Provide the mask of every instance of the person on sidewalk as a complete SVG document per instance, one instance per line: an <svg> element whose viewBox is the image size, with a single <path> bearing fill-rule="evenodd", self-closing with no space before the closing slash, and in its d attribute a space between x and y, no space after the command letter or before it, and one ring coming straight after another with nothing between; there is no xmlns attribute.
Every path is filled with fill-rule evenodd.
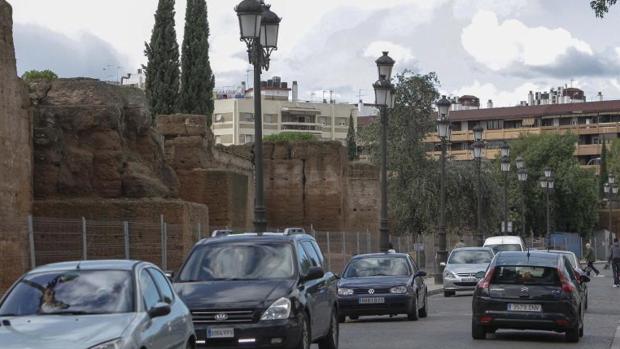
<svg viewBox="0 0 620 349"><path fill-rule="evenodd" d="M594 252L590 244L591 243L586 243L584 254L584 259L586 260L587 264L587 268L589 268L588 272L588 276L590 274L590 270L594 271L598 277L599 273L600 274L599 270L595 268L594 264L595 260Z"/></svg>
<svg viewBox="0 0 620 349"><path fill-rule="evenodd" d="M620 287L620 279L619 275L620 271L620 245L617 238L614 238L613 246L612 244L611 248L609 261L612 267L614 283L613 287Z"/></svg>

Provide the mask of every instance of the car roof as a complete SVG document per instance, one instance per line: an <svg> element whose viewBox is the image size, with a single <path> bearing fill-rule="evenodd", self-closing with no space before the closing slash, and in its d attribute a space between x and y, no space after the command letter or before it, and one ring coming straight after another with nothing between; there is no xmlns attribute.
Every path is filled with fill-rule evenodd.
<svg viewBox="0 0 620 349"><path fill-rule="evenodd" d="M137 264L142 263L151 264L145 262L134 260L89 260L87 261L72 261L53 263L37 267L28 273L32 273L57 271L74 270L78 269L81 270L120 270L131 271Z"/></svg>
<svg viewBox="0 0 620 349"><path fill-rule="evenodd" d="M520 237L516 236L492 236L494 237L490 237L485 240L484 245L507 244L512 244L516 243L520 244L522 243L522 239Z"/></svg>
<svg viewBox="0 0 620 349"><path fill-rule="evenodd" d="M545 251L504 251L498 253L495 258L495 266L510 265L524 265L533 266L556 267L560 256L559 254L550 253Z"/></svg>
<svg viewBox="0 0 620 349"><path fill-rule="evenodd" d="M451 251L453 252L455 251L468 250L480 250L489 251L493 252L493 249L489 247L458 247L460 248L455 248Z"/></svg>
<svg viewBox="0 0 620 349"><path fill-rule="evenodd" d="M574 252L565 250L549 250L546 252L553 253L562 254L566 254L575 255L576 256Z"/></svg>
<svg viewBox="0 0 620 349"><path fill-rule="evenodd" d="M361 254L353 256L352 259L375 258L380 257L405 257L409 256L409 255L405 253L387 252L383 252L385 253L377 253Z"/></svg>
<svg viewBox="0 0 620 349"><path fill-rule="evenodd" d="M289 235L282 233L277 233L267 232L262 234L254 233L232 234L230 235L219 237L216 239L202 239L196 244L201 245L205 245L215 243L240 242L253 242L257 241L266 242L276 242L280 241L284 242L289 241L294 241L304 239L311 240L315 240L312 236L308 234L297 234Z"/></svg>

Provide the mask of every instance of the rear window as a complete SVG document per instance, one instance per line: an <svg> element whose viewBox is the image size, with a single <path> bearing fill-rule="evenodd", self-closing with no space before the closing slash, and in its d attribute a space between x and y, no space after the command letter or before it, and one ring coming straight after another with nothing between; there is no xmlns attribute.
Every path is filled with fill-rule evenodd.
<svg viewBox="0 0 620 349"><path fill-rule="evenodd" d="M560 282L556 268L537 266L496 266L493 276L492 283L497 284L520 284L543 285L559 285Z"/></svg>
<svg viewBox="0 0 620 349"><path fill-rule="evenodd" d="M483 247L487 247L492 248L495 253L501 252L504 251L522 251L522 248L520 244L498 244L496 245L486 245Z"/></svg>

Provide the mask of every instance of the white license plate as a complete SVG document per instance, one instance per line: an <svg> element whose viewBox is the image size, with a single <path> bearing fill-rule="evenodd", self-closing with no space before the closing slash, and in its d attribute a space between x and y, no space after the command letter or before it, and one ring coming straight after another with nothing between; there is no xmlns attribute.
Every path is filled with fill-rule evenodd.
<svg viewBox="0 0 620 349"><path fill-rule="evenodd" d="M508 304L508 311L512 311L531 312L541 312L543 307L539 304Z"/></svg>
<svg viewBox="0 0 620 349"><path fill-rule="evenodd" d="M234 338L234 328L208 328L207 331L207 338L211 339L220 338Z"/></svg>
<svg viewBox="0 0 620 349"><path fill-rule="evenodd" d="M477 282L478 280L477 278L473 277L466 277L461 280L464 282Z"/></svg>
<svg viewBox="0 0 620 349"><path fill-rule="evenodd" d="M384 297L362 297L360 298L359 299L359 304L381 304L385 303L385 301Z"/></svg>

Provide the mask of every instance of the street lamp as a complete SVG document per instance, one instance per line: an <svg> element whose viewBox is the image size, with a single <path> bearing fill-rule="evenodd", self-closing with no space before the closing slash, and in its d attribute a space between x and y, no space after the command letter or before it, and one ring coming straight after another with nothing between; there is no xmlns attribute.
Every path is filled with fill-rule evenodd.
<svg viewBox="0 0 620 349"><path fill-rule="evenodd" d="M606 193L608 204L608 229L611 235L614 236L612 232L612 209L614 198L618 193L618 185L615 184L615 178L613 174L609 174L608 176L608 180L603 187L605 195ZM613 239L610 239L610 246L612 243Z"/></svg>
<svg viewBox="0 0 620 349"><path fill-rule="evenodd" d="M523 157L522 156L518 156L515 161L515 163L517 170L519 170L525 168L525 162Z"/></svg>
<svg viewBox="0 0 620 349"><path fill-rule="evenodd" d="M382 127L381 138L381 192L380 229L380 249L386 252L389 248L389 232L388 209L388 201L387 194L388 190L387 179L387 160L388 156L387 151L388 115L388 109L393 108L395 99L395 90L390 80L392 69L395 63L393 59L388 56L388 52L384 50L383 54L376 62L378 69L379 79L373 85L375 96L375 104L379 107Z"/></svg>
<svg viewBox="0 0 620 349"><path fill-rule="evenodd" d="M550 191L554 189L554 182L553 173L550 168L545 168L544 172L545 176L540 178L540 182L541 188L545 189L546 199L546 236L547 244L551 243L550 242L551 227L550 220L550 206L549 195Z"/></svg>
<svg viewBox="0 0 620 349"><path fill-rule="evenodd" d="M520 162L521 167L518 170L517 174L519 182L523 183L522 184L522 196L521 200L522 208L521 206L522 229L522 237L526 237L525 236L527 232L526 225L526 217L525 213L526 203L526 184L528 177L528 173L526 168L524 162ZM517 167L519 167L519 162L517 159Z"/></svg>
<svg viewBox="0 0 620 349"><path fill-rule="evenodd" d="M473 155L476 162L477 182L477 225L476 244L481 246L483 243L482 220L482 187L481 166L484 147L485 149L485 144L482 140L482 133L481 129L478 125L474 130L475 138L476 140L473 145ZM477 127L481 131L477 135Z"/></svg>
<svg viewBox="0 0 620 349"><path fill-rule="evenodd" d="M261 77L262 69L269 70L270 54L277 49L279 26L281 19L270 9L270 5L265 5L262 1L254 0L242 0L235 8L238 17L240 30L240 39L246 43L248 51L249 61L254 67L254 126L255 132L254 151L255 173L255 193L254 228L257 233L265 232L267 224L264 200L263 161L262 132Z"/></svg>
<svg viewBox="0 0 620 349"><path fill-rule="evenodd" d="M441 156L440 191L440 206L439 229L439 244L437 254L438 272L435 276L435 283L443 283L443 274L445 262L447 261L447 243L445 217L446 209L445 205L446 195L445 181L447 144L450 138L450 122L448 117L451 103L444 95L440 100L435 103L438 109L437 132L441 142Z"/></svg>
<svg viewBox="0 0 620 349"><path fill-rule="evenodd" d="M501 161L501 170L504 175L504 186L503 209L503 215L502 232L506 233L510 232L508 221L508 175L511 166L509 157L510 151L508 144L504 143L501 148L501 152L502 156Z"/></svg>

